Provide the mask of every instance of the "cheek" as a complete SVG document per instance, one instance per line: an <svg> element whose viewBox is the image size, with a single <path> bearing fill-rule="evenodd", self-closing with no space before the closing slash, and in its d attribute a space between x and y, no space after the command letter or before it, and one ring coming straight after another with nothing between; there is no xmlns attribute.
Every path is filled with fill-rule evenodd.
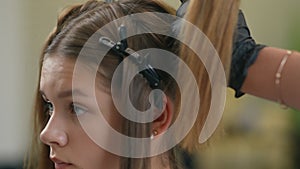
<svg viewBox="0 0 300 169"><path fill-rule="evenodd" d="M122 133L122 122L125 120L123 116L116 110L114 106L110 106L112 107L108 110L110 111L104 111L102 112L103 116L107 122L110 126L111 127L120 133Z"/></svg>
<svg viewBox="0 0 300 169"><path fill-rule="evenodd" d="M98 114L102 113L101 114L104 118L104 119L109 125L111 127L120 133L121 133L122 123L124 120L124 118L118 111L115 107L112 99L110 94L102 92L103 91L96 91L97 106L101 112L97 112L98 116L101 116Z"/></svg>
<svg viewBox="0 0 300 169"><path fill-rule="evenodd" d="M72 148L71 147L73 153L77 155L77 159L78 165L82 168L86 169L90 169L101 168L102 166L106 168L117 169L118 167L117 168L119 161L119 157L108 152L103 149L99 146L82 130L75 133L74 133L73 137L77 137L72 139L74 140ZM74 151L76 150L77 152Z"/></svg>

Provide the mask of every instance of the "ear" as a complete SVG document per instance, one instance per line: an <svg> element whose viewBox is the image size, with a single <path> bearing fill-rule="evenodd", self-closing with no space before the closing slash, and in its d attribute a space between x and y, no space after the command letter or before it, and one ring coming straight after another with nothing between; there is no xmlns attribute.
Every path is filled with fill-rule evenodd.
<svg viewBox="0 0 300 169"><path fill-rule="evenodd" d="M163 111L159 117L152 123L152 127L151 132L154 136L157 135L158 135L166 131L169 127L171 125L174 114L173 108L174 110L173 102L169 99L171 98L165 97L163 101L164 101L164 104Z"/></svg>

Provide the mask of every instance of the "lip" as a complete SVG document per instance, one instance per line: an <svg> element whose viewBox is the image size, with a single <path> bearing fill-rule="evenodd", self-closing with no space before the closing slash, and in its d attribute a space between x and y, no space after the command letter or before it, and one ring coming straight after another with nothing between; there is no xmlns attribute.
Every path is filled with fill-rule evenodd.
<svg viewBox="0 0 300 169"><path fill-rule="evenodd" d="M56 169L65 169L69 167L70 166L72 166L72 164L67 162L65 162L55 157L50 157L50 159L54 162L55 168Z"/></svg>

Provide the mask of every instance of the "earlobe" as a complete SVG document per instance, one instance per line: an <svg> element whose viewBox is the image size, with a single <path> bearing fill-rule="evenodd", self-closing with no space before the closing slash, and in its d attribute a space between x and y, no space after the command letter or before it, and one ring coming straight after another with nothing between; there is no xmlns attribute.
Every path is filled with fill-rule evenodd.
<svg viewBox="0 0 300 169"><path fill-rule="evenodd" d="M169 97L165 97L167 98L164 98L164 102L163 111L159 117L152 123L152 130L151 132L153 136L159 135L160 134L166 131L170 126L172 122L173 116L173 104Z"/></svg>

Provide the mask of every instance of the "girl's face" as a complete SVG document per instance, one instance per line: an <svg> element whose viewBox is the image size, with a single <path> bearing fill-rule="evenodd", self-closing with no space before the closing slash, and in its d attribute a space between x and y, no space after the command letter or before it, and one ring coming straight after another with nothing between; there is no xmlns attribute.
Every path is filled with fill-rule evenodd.
<svg viewBox="0 0 300 169"><path fill-rule="evenodd" d="M73 76L75 61L66 57L56 56L52 56L45 59L42 67L40 85L40 90L47 107L49 115L49 119L44 129L40 134L41 141L50 147L50 152L49 157L54 163L56 169L84 169L107 168L111 169L118 168L119 164L119 157L108 152L102 149L95 143L90 138L83 129L78 119L78 118L97 112L98 107L91 99L96 93L97 102L101 103L101 110L109 123L118 128L119 126L119 118L109 114L115 111L110 95L102 91L98 88L94 89L95 93L90 92L91 85L87 83L92 76L89 69L83 66L79 66L80 70L75 76ZM72 88L72 80L77 80L76 89ZM76 103L72 96L76 95Z"/></svg>

